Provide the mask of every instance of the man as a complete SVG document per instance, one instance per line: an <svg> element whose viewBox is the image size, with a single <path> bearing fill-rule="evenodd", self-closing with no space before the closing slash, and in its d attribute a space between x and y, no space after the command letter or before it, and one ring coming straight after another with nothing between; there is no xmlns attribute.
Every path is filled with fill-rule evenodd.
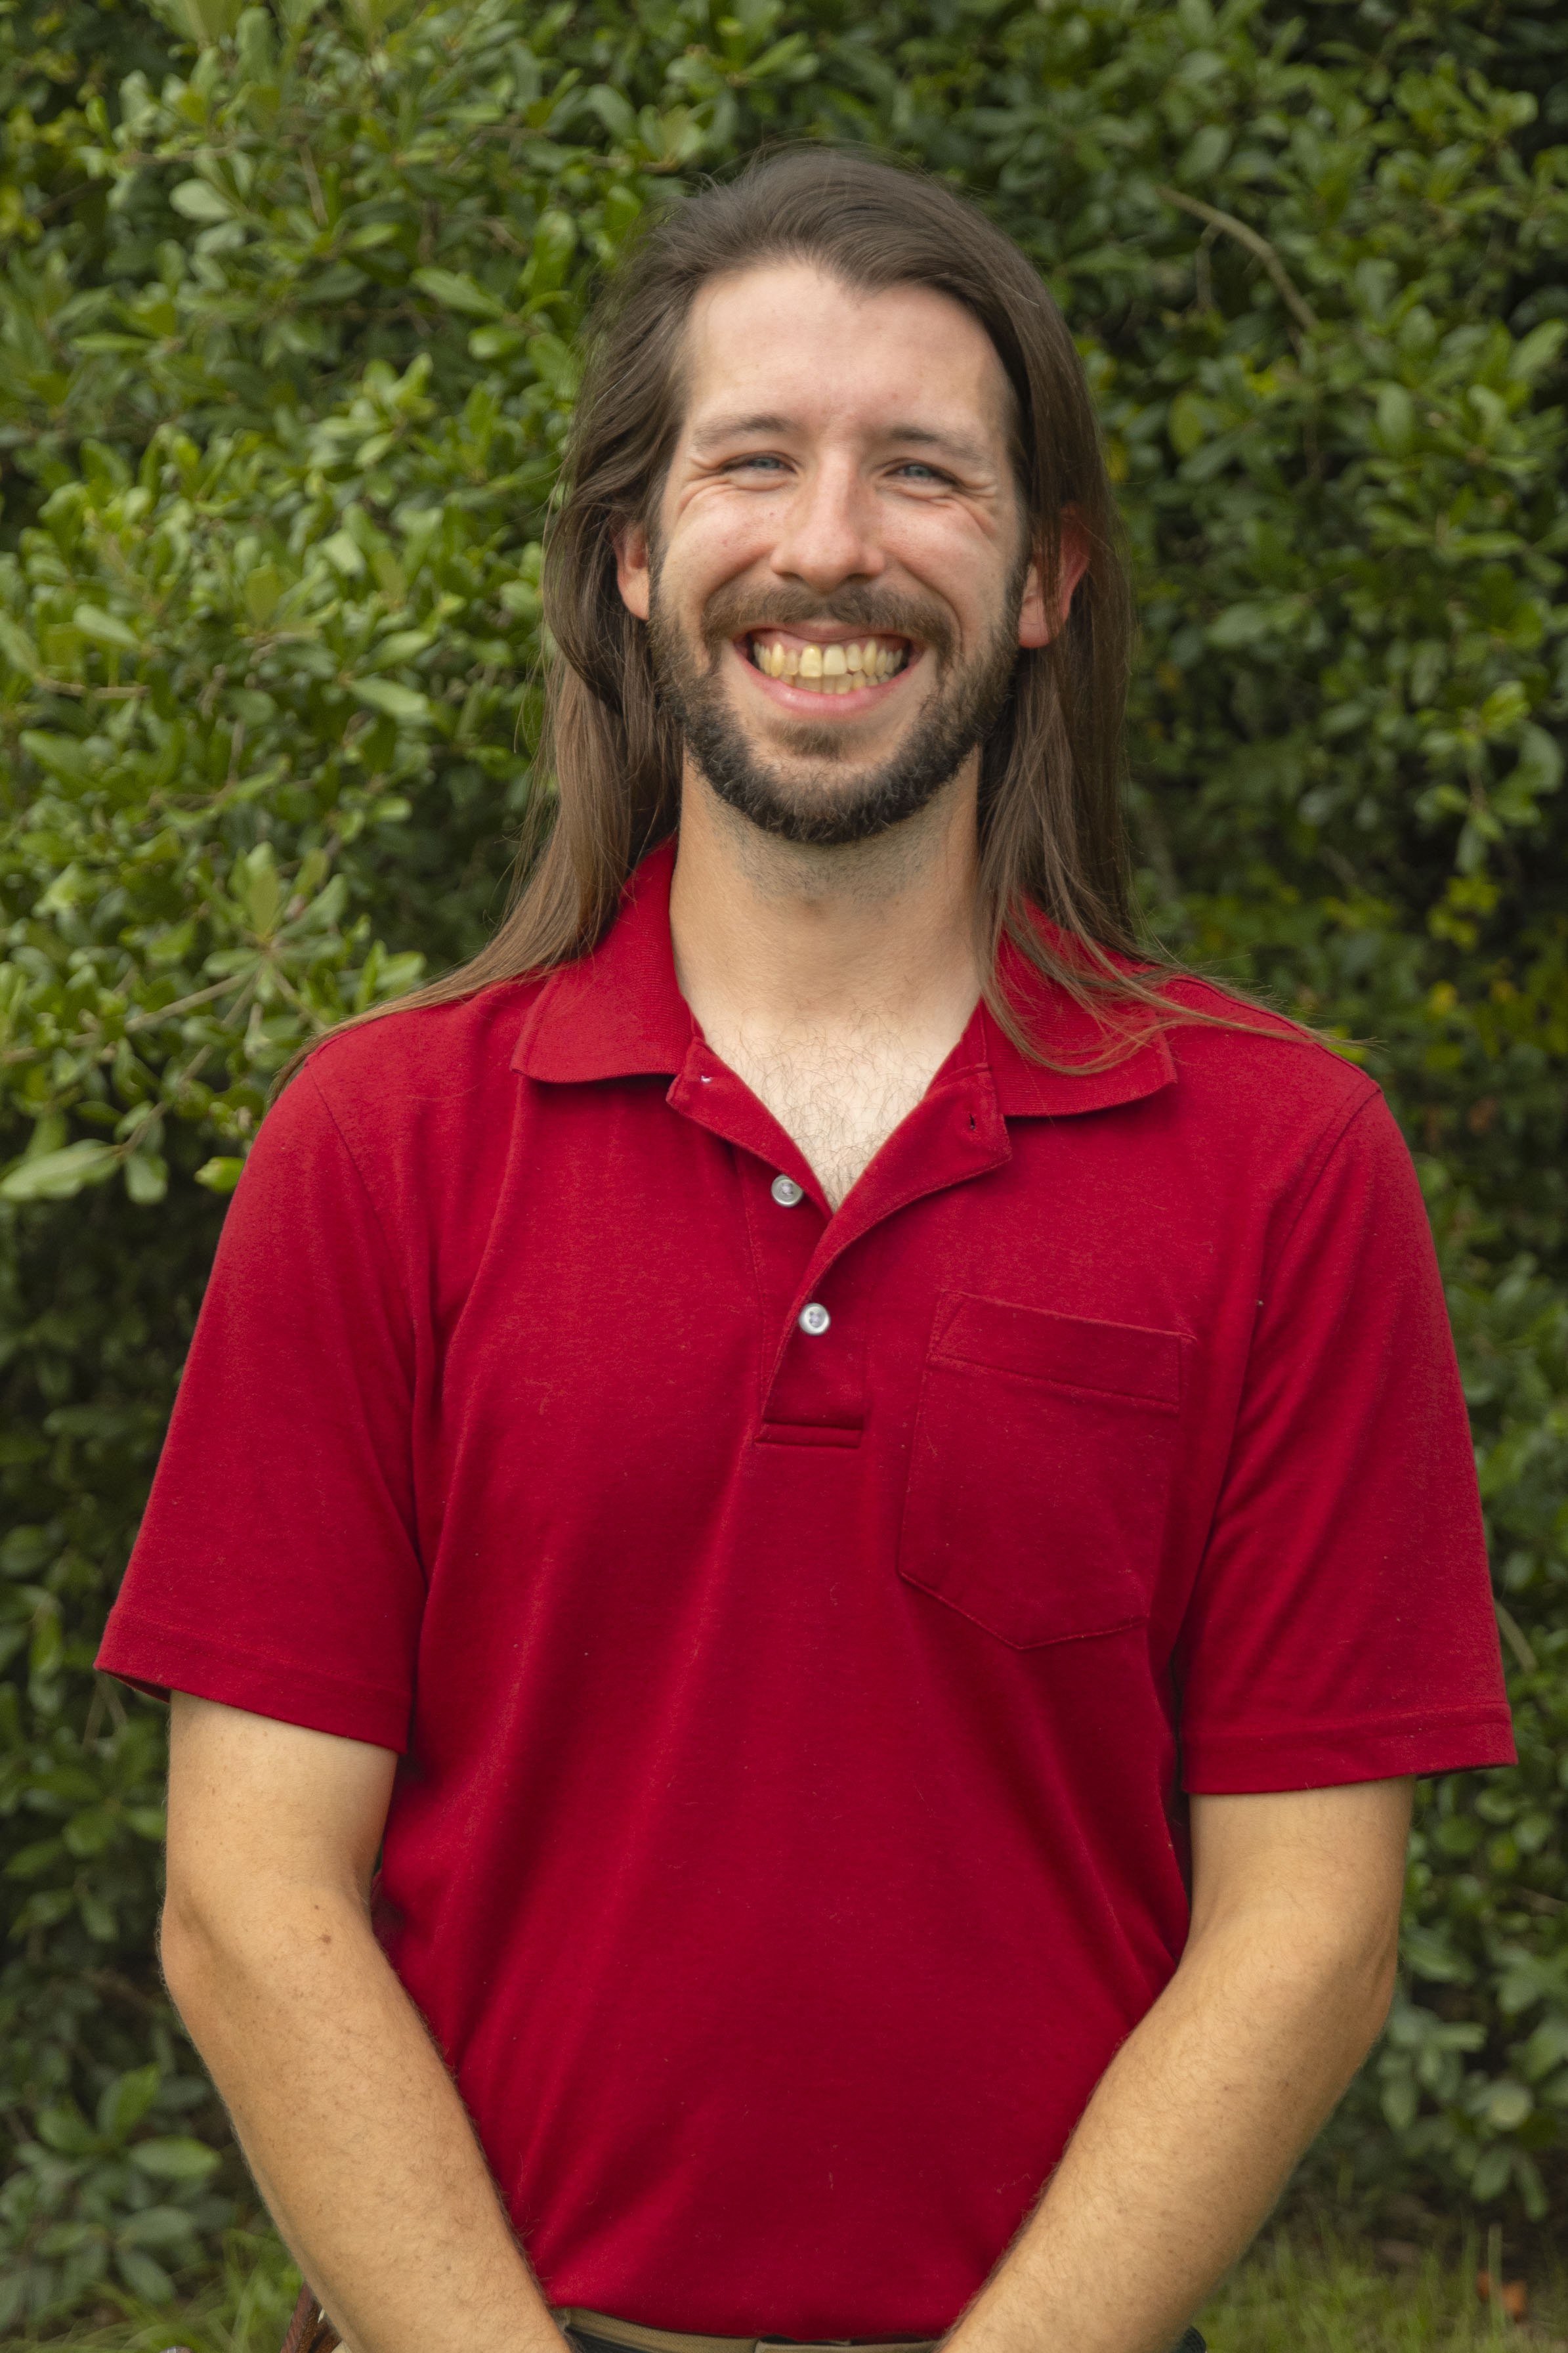
<svg viewBox="0 0 1568 2353"><path fill-rule="evenodd" d="M1469 1450L1429 1239L1407 1155L1373 1084L1286 1024L1136 957L1115 796L1126 613L1089 399L1067 330L1020 255L944 190L866 161L807 153L698 197L648 238L612 302L590 365L548 577L559 818L521 903L474 967L317 1052L269 1116L233 1207L158 1481L102 1663L174 1696L164 1968L270 2207L337 2330L360 2353L559 2353L559 2329L655 2353L703 2339L951 2341L964 2353L1163 2353L1252 2232L1381 2026L1391 1993L1411 1776L1510 1757Z"/></svg>

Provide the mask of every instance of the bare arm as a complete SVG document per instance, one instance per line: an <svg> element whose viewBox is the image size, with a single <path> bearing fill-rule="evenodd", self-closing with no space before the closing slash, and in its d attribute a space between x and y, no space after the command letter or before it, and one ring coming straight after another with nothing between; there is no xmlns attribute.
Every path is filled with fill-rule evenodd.
<svg viewBox="0 0 1568 2353"><path fill-rule="evenodd" d="M1194 1911L1189 1943L1173 1979L1107 2070L1035 2214L949 2340L954 2353L1168 2353L1204 2296L1254 2235L1297 2158L1331 2111L1384 2020L1393 1989L1411 1785L1404 1780L1278 1794L1194 1799Z"/></svg>
<svg viewBox="0 0 1568 2353"><path fill-rule="evenodd" d="M176 1694L173 1704L168 1893L163 1921L163 1957L170 1990L227 2105L253 2174L283 2235L353 2353L562 2353L562 2342L512 2237L456 2088L371 1931L367 1896L396 1765L390 1752Z"/></svg>

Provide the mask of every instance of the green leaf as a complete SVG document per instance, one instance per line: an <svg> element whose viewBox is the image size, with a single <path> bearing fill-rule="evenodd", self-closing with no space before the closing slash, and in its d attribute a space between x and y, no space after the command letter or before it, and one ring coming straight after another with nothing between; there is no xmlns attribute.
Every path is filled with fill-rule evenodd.
<svg viewBox="0 0 1568 2353"><path fill-rule="evenodd" d="M1527 714L1530 707L1527 691L1521 682L1510 681L1493 690L1485 700L1479 713L1479 724L1487 734L1500 734L1512 731Z"/></svg>
<svg viewBox="0 0 1568 2353"><path fill-rule="evenodd" d="M507 306L468 275L434 267L425 267L413 272L413 283L446 308L462 314L495 321L505 319Z"/></svg>
<svg viewBox="0 0 1568 2353"><path fill-rule="evenodd" d="M92 757L85 745L76 738L39 730L23 730L20 738L22 747L51 773L68 785L91 782L95 774Z"/></svg>
<svg viewBox="0 0 1568 2353"><path fill-rule="evenodd" d="M47 2259L52 2260L102 2242L103 2234L101 2228L91 2223L79 2221L57 2224L43 2233L37 2243L37 2252Z"/></svg>
<svg viewBox="0 0 1568 2353"><path fill-rule="evenodd" d="M1175 178L1184 185L1200 186L1208 184L1220 170L1231 148L1233 135L1224 124L1210 123L1203 126L1194 135L1175 166Z"/></svg>
<svg viewBox="0 0 1568 2353"><path fill-rule="evenodd" d="M623 93L608 84L599 83L585 92L586 100L612 138L625 144L636 137L637 113Z"/></svg>
<svg viewBox="0 0 1568 2353"><path fill-rule="evenodd" d="M1380 2103L1383 2114L1391 2129L1397 2133L1405 2133L1415 2123L1419 2105L1419 2094L1414 2076L1405 2072L1385 2082L1382 2088Z"/></svg>
<svg viewBox="0 0 1568 2353"><path fill-rule="evenodd" d="M270 843L263 841L236 864L232 880L234 894L243 909L249 928L258 939L269 938L276 927L283 902L282 890Z"/></svg>
<svg viewBox="0 0 1568 2353"><path fill-rule="evenodd" d="M1405 456L1414 444L1415 417L1415 405L1410 393L1402 384L1387 383L1379 389L1376 401L1377 435L1384 447L1391 455Z"/></svg>
<svg viewBox="0 0 1568 2353"><path fill-rule="evenodd" d="M469 334L468 346L470 355L480 362L489 363L511 358L527 347L529 338L523 330L518 327L489 325L476 329Z"/></svg>
<svg viewBox="0 0 1568 2353"><path fill-rule="evenodd" d="M156 2100L162 2081L162 2070L155 2062L121 2074L106 2088L100 2100L98 2110L99 2130L115 2143L122 2142Z"/></svg>
<svg viewBox="0 0 1568 2353"><path fill-rule="evenodd" d="M231 37L237 28L241 15L241 0L184 0L184 10L195 38L204 45L215 45Z"/></svg>
<svg viewBox="0 0 1568 2353"><path fill-rule="evenodd" d="M37 677L40 667L38 650L32 638L21 628L4 615L0 615L0 652L14 670L19 670L28 677Z"/></svg>
<svg viewBox="0 0 1568 2353"><path fill-rule="evenodd" d="M178 2136L152 2138L132 2143L126 2153L133 2164L154 2179L187 2183L205 2180L220 2164L219 2153L195 2138Z"/></svg>
<svg viewBox="0 0 1568 2353"><path fill-rule="evenodd" d="M1519 729L1520 754L1510 781L1534 797L1554 793L1561 786L1564 765L1563 752L1553 736L1538 725L1527 723Z"/></svg>
<svg viewBox="0 0 1568 2353"><path fill-rule="evenodd" d="M528 345L528 355L536 376L555 397L564 402L574 396L580 376L580 367L576 354L558 337L545 332L532 335Z"/></svg>
<svg viewBox="0 0 1568 2353"><path fill-rule="evenodd" d="M234 209L229 201L205 180L189 179L176 185L171 193L169 200L175 211L193 221L208 224L232 218Z"/></svg>
<svg viewBox="0 0 1568 2353"><path fill-rule="evenodd" d="M1255 645L1275 634L1276 621L1272 608L1264 605L1244 603L1231 607L1210 624L1206 635L1210 645L1223 650L1233 650Z"/></svg>
<svg viewBox="0 0 1568 2353"><path fill-rule="evenodd" d="M1171 441L1179 457L1184 459L1193 455L1208 437L1212 424L1212 411L1207 401L1189 392L1183 392L1171 403L1168 427Z"/></svg>
<svg viewBox="0 0 1568 2353"><path fill-rule="evenodd" d="M168 1190L169 1169L167 1160L160 1155L149 1153L135 1153L124 1162L124 1180L128 1197L140 1207L153 1207L163 1201Z"/></svg>
<svg viewBox="0 0 1568 2353"><path fill-rule="evenodd" d="M379 641L374 649L374 656L378 664L387 666L410 659L429 648L435 641L434 633L427 630L415 629L392 632Z"/></svg>
<svg viewBox="0 0 1568 2353"><path fill-rule="evenodd" d="M73 2100L67 2098L47 2103L37 2111L35 2123L38 2137L46 2146L62 2155L76 2158L91 2152L98 2147L98 2138Z"/></svg>
<svg viewBox="0 0 1568 2353"><path fill-rule="evenodd" d="M1534 2031L1518 2055L1521 2071L1529 2082L1536 2083L1568 2059L1568 2014L1559 2012L1544 2020Z"/></svg>
<svg viewBox="0 0 1568 2353"><path fill-rule="evenodd" d="M1500 2131L1512 2131L1524 2122L1535 2107L1533 2096L1527 2085L1506 2078L1495 2081L1488 2086L1479 2105L1479 2113L1489 2126Z"/></svg>
<svg viewBox="0 0 1568 2353"><path fill-rule="evenodd" d="M284 584L281 574L271 564L257 565L246 577L242 592L247 611L251 620L258 627L264 627L276 610L281 597Z"/></svg>
<svg viewBox="0 0 1568 2353"><path fill-rule="evenodd" d="M94 1806L72 1817L61 1833L64 1843L73 1856L83 1859L103 1852L111 1842L116 1830L114 1816L103 1806Z"/></svg>
<svg viewBox="0 0 1568 2353"><path fill-rule="evenodd" d="M136 651L141 642L125 623L101 608L84 602L77 605L73 614L73 625L86 637L94 641L117 649Z"/></svg>
<svg viewBox="0 0 1568 2353"><path fill-rule="evenodd" d="M527 275L530 294L534 297L558 290L563 284L577 248L577 226L570 214L555 206L543 211L534 232L532 259Z"/></svg>
<svg viewBox="0 0 1568 2353"><path fill-rule="evenodd" d="M100 1183L112 1172L120 1156L111 1145L84 1139L59 1150L16 1162L0 1182L0 1198L14 1202L70 1199L86 1187Z"/></svg>
<svg viewBox="0 0 1568 2353"><path fill-rule="evenodd" d="M166 2306L172 2301L174 2292L173 2281L162 2265L145 2251L132 2245L121 2245L116 2249L116 2264L126 2285L136 2295L153 2304Z"/></svg>
<svg viewBox="0 0 1568 2353"><path fill-rule="evenodd" d="M1510 380L1528 382L1543 373L1556 358L1568 333L1568 322L1553 317L1527 332L1514 348L1509 361L1508 374Z"/></svg>
<svg viewBox="0 0 1568 2353"><path fill-rule="evenodd" d="M4 1875L8 1878L23 1880L37 1876L49 1870L61 1859L64 1852L63 1841L57 1837L31 1842L16 1849L5 1864Z"/></svg>
<svg viewBox="0 0 1568 2353"><path fill-rule="evenodd" d="M92 1889L83 1889L79 1893L78 1910L83 1925L91 1937L97 1942L107 1945L116 1943L120 1935L120 1924L115 1912Z"/></svg>
<svg viewBox="0 0 1568 2353"><path fill-rule="evenodd" d="M1466 1956L1456 1949L1446 1936L1424 1926L1410 1925L1401 1933L1401 1957L1416 1977L1432 1983L1468 1983L1473 1978L1474 1969Z"/></svg>
<svg viewBox="0 0 1568 2353"><path fill-rule="evenodd" d="M431 723L432 716L429 702L424 695L391 681L372 678L354 680L350 690L361 703L405 725L425 726Z"/></svg>
<svg viewBox="0 0 1568 2353"><path fill-rule="evenodd" d="M176 2207L163 2204L144 2208L132 2214L121 2226L118 2235L119 2247L152 2247L188 2256L195 2228L191 2214Z"/></svg>
<svg viewBox="0 0 1568 2353"><path fill-rule="evenodd" d="M244 1159L237 1156L226 1155L208 1158L195 1172L195 1181L208 1190L222 1196L232 1194L243 1171Z"/></svg>

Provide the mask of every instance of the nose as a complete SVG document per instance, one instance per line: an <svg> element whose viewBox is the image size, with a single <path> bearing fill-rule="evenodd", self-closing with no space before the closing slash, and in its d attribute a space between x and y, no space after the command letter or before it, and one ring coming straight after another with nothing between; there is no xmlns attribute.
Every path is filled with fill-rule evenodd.
<svg viewBox="0 0 1568 2353"><path fill-rule="evenodd" d="M780 575L802 581L816 593L826 595L847 580L875 578L884 571L887 561L878 538L876 501L851 459L826 459L803 477L781 517L782 527L772 552L772 568Z"/></svg>

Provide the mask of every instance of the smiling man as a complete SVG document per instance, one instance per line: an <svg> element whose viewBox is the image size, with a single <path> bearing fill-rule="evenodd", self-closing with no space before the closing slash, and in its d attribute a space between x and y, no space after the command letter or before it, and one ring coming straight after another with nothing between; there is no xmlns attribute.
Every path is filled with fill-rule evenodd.
<svg viewBox="0 0 1568 2353"><path fill-rule="evenodd" d="M546 572L554 823L514 911L475 965L316 1051L268 1120L233 1204L166 1451L101 1663L174 1698L164 1968L267 2199L310 2282L294 2339L390 2353L749 2353L759 2340L952 2346L966 2353L1164 2353L1258 2222L1380 2027L1392 1988L1411 1777L1510 1756L1471 1457L1431 1245L1408 1155L1373 1084L1299 1032L1138 953L1118 798L1128 613L1091 408L1068 332L1023 258L946 190L869 162L819 152L772 160L656 227L610 296L590 362Z"/></svg>

